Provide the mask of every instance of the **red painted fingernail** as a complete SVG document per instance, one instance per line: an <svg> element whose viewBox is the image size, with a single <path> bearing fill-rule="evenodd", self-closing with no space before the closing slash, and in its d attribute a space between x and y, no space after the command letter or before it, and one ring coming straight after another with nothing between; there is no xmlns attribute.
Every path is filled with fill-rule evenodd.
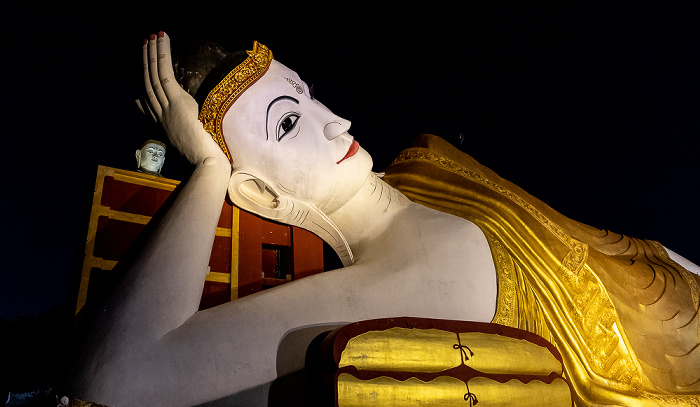
<svg viewBox="0 0 700 407"><path fill-rule="evenodd" d="M161 38L165 37L164 36L164 32L163 31L159 31L158 33L158 37Z"/></svg>
<svg viewBox="0 0 700 407"><path fill-rule="evenodd" d="M143 45L147 45L148 43L148 39L144 39L143 41Z"/></svg>
<svg viewBox="0 0 700 407"><path fill-rule="evenodd" d="M151 39L149 40L155 40L156 38L157 37L153 34L151 34L149 38Z"/></svg>

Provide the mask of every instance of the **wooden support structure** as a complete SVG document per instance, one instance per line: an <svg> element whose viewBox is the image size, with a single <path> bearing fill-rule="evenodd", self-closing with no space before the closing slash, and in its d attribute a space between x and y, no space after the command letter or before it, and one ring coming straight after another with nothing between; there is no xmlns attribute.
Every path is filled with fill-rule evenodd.
<svg viewBox="0 0 700 407"><path fill-rule="evenodd" d="M216 233L201 302L200 309L208 308L297 279L323 272L323 243L321 239L305 230L268 221L238 209L224 202ZM85 248L85 254L77 291L75 314L79 312L90 298L99 297L114 284L119 277L118 272L113 270L119 260L128 255L130 250L137 250L145 228L167 202L171 194L179 186L179 181L99 165L98 169Z"/></svg>

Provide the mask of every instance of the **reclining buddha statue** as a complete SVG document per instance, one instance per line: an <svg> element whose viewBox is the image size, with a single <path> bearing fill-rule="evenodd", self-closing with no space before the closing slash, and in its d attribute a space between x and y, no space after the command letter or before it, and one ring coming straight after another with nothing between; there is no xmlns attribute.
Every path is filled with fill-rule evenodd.
<svg viewBox="0 0 700 407"><path fill-rule="evenodd" d="M424 135L399 155L382 176L372 171L372 158L349 133L350 122L335 115L314 98L305 82L293 71L274 59L271 50L259 43L243 53L211 52L195 66L173 65L169 37L161 32L143 43L144 77L150 109L169 137L171 144L194 165L193 173L136 258L126 266L122 280L96 314L72 367L68 391L76 398L109 405L194 405L228 397L304 368L304 357L311 339L281 348L289 334L309 329L317 333L357 323L407 317L414 328L434 320L421 334L392 330L376 335L379 351L393 343L419 343L400 358L419 361L411 369L421 369L423 357L403 356L426 349L455 323L460 330L448 350L455 353L458 365L479 356L478 346L464 343L461 329L485 334L527 340L561 360L560 379L541 379L549 383L565 383L566 398L547 398L547 390L527 397L538 405L608 405L653 406L700 404L700 296L698 267L656 242L633 238L581 224L564 216L436 136ZM198 307L221 206L227 195L236 206L265 218L311 230L336 251L344 266L200 312ZM548 358L505 344L497 353L514 376L534 361ZM398 382L420 387L428 379L414 380L398 375L391 386L372 381L372 392L386 391L391 405L412 405L410 400L391 398ZM470 379L460 405L489 404ZM336 391L338 405L361 405L358 397ZM473 339L487 347L499 341ZM348 349L361 345L348 339ZM528 405L521 399L507 404Z"/></svg>

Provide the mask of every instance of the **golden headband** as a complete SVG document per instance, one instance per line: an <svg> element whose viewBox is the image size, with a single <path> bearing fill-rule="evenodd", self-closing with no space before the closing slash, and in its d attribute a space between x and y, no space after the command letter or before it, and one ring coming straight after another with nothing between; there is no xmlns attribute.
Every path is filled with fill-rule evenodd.
<svg viewBox="0 0 700 407"><path fill-rule="evenodd" d="M273 58L272 52L265 46L255 41L252 51L247 51L248 57L225 76L208 94L200 110L199 119L203 124L205 129L219 145L230 161L233 161L222 134L222 121L225 114L238 97L251 85L257 81L268 69Z"/></svg>

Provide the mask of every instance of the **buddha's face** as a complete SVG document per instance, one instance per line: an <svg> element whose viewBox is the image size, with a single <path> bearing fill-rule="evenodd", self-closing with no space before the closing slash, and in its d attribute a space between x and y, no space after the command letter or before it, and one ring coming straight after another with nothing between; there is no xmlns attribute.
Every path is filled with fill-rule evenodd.
<svg viewBox="0 0 700 407"><path fill-rule="evenodd" d="M235 169L243 168L256 174L272 185L281 193L314 205L327 214L332 213L350 199L360 188L371 171L372 165L371 157L348 133L350 122L335 115L321 104L310 96L308 87L297 74L276 61L272 61L269 70L254 84L242 94L229 110L223 120L223 133L232 156Z"/></svg>
<svg viewBox="0 0 700 407"><path fill-rule="evenodd" d="M165 156L165 149L160 145L153 143L148 143L139 150L136 151L137 166L141 169L144 169L151 172L160 172L164 162Z"/></svg>

